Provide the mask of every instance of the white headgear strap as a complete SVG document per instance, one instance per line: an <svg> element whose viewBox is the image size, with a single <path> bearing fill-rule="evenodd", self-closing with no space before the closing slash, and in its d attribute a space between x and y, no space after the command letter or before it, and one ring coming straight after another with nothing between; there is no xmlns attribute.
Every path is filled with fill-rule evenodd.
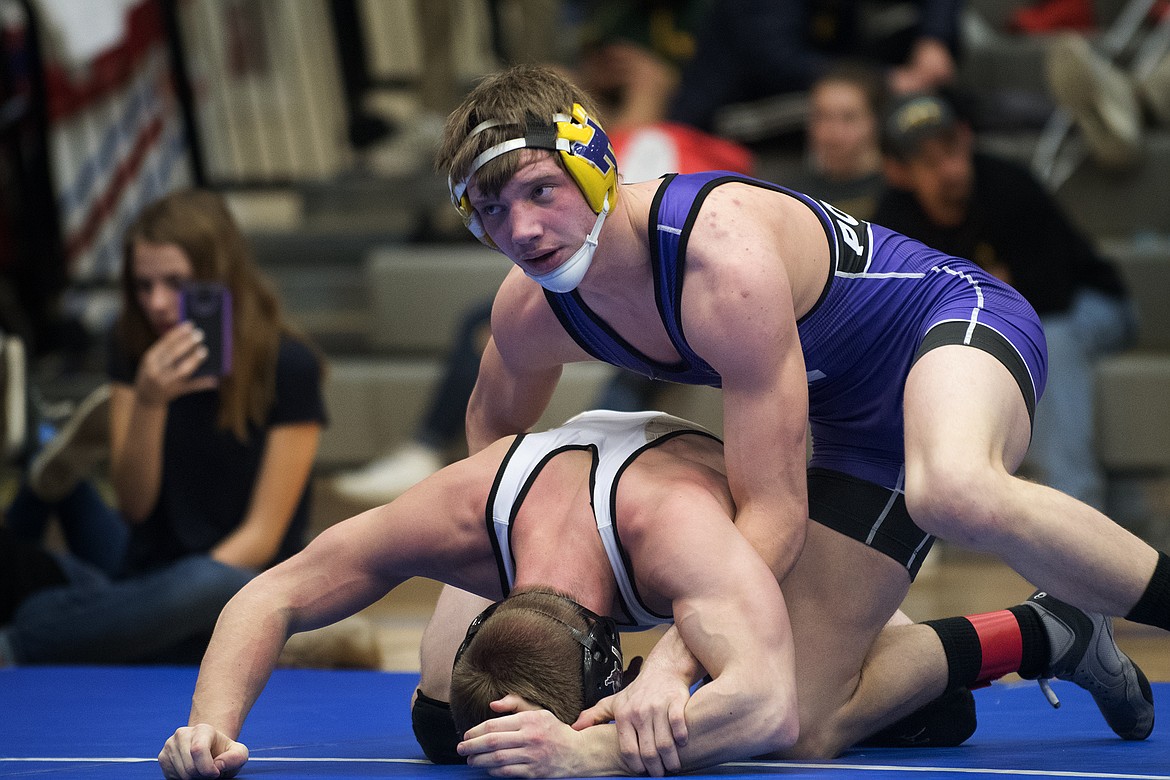
<svg viewBox="0 0 1170 780"><path fill-rule="evenodd" d="M471 178L488 162L509 152L528 147L547 149L553 151L570 152L570 142L563 138L555 138L551 144L539 135L530 134L523 137L512 139L488 148L474 158L467 173L461 181L457 182L449 178L449 187L454 201L458 207L467 189ZM468 140L488 128L502 126L500 120L488 119L477 125L468 135ZM554 128L556 122L572 122L572 117L565 114L556 114L553 116Z"/></svg>

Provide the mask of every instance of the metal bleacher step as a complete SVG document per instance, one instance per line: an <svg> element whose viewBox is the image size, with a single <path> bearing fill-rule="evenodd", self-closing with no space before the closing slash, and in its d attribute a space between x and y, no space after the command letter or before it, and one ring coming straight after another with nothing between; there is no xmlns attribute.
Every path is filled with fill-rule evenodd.
<svg viewBox="0 0 1170 780"><path fill-rule="evenodd" d="M1101 242L1102 250L1117 263L1136 305L1139 319L1138 341L1134 349L1102 360L1097 371L1097 450L1103 464L1112 471L1164 470L1170 467L1170 416L1167 412L1167 401L1170 397L1170 311L1165 302L1166 291L1170 289L1170 236L1159 239L1148 237L1137 241L1107 240Z"/></svg>
<svg viewBox="0 0 1170 780"><path fill-rule="evenodd" d="M1168 206L1167 183L1170 179L1170 129L1161 128L1146 130L1140 161L1130 169L1123 171L1109 171L1091 163L1083 164L1057 192L1057 196L1081 229L1096 237L1124 238L1170 236L1170 210Z"/></svg>
<svg viewBox="0 0 1170 780"><path fill-rule="evenodd" d="M1115 262L1123 277L1136 306L1139 320L1137 347L1150 351L1163 351L1170 354L1170 307L1166 303L1166 296L1170 288L1170 234L1161 237L1147 236L1132 240L1105 239L1099 242L1101 251Z"/></svg>
<svg viewBox="0 0 1170 780"><path fill-rule="evenodd" d="M388 352L440 355L447 352L466 313L492 299L513 264L506 257L476 242L453 244L390 244L377 247L368 253L363 263L362 273L369 304L369 328L367 336L372 347Z"/></svg>
<svg viewBox="0 0 1170 780"><path fill-rule="evenodd" d="M330 424L323 435L319 455L319 463L326 468L353 466L382 455L411 436L426 412L443 371L443 361L437 358L418 358L352 357L332 359L324 396L330 415ZM588 408L614 370L599 363L580 363L567 366L549 407L541 418L539 427L551 427Z"/></svg>
<svg viewBox="0 0 1170 780"><path fill-rule="evenodd" d="M1100 363L1097 372L1097 451L1103 466L1114 471L1166 470L1170 466L1170 417L1167 413L1167 401L1170 397L1170 352L1138 349L1107 358Z"/></svg>
<svg viewBox="0 0 1170 780"><path fill-rule="evenodd" d="M428 245L386 244L369 251L359 275L368 300L365 350L331 354L331 368L326 387L326 401L331 413L331 424L322 441L320 460L325 467L349 466L376 457L411 436L425 412L444 369L444 361L466 312L481 302L490 300L511 265L504 257L476 244ZM554 425L590 407L616 369L598 363L569 364L539 425ZM677 386L664 393L659 404L664 410L692 419L717 431L721 430L720 396L716 389Z"/></svg>

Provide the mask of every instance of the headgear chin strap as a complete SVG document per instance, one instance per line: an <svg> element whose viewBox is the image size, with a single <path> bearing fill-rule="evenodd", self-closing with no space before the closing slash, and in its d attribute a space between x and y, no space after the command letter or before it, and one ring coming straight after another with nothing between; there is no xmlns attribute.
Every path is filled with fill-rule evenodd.
<svg viewBox="0 0 1170 780"><path fill-rule="evenodd" d="M598 237L609 210L609 202L607 193L602 209L598 214L593 227L580 248L567 260L555 269L543 274L533 274L525 271L526 275L550 292L561 294L571 292L579 285L589 268L598 245Z"/></svg>
<svg viewBox="0 0 1170 780"><path fill-rule="evenodd" d="M592 209L600 217L589 236L595 241L605 214L617 201L617 171L616 156L608 137L598 123L588 116L581 104L574 104L571 114L554 114L550 125L538 125L527 128L524 136L507 140L480 153L472 162L466 175L458 182L449 177L449 185L452 201L467 227L481 242L494 249L499 249L487 234L466 193L471 178L487 163L503 154L525 148L557 151L567 171L580 189ZM503 125L499 120L488 119L476 126L468 135L468 140L490 128ZM588 248L586 268L594 250ZM579 251L566 264L579 256Z"/></svg>

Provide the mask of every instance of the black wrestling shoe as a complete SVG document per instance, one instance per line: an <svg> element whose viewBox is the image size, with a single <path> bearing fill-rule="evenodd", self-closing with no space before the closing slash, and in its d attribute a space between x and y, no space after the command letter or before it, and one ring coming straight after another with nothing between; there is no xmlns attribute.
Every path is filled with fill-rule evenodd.
<svg viewBox="0 0 1170 780"><path fill-rule="evenodd" d="M1058 708L1059 702L1047 686L1047 679L1054 678L1070 681L1089 691L1108 724L1119 737L1128 740L1144 740L1151 733L1154 721L1153 695L1149 682L1140 668L1116 646L1110 619L1100 614L1085 612L1038 590L1024 603L1038 611L1050 643L1050 659L1048 667L1038 675L1041 685L1053 706Z"/></svg>

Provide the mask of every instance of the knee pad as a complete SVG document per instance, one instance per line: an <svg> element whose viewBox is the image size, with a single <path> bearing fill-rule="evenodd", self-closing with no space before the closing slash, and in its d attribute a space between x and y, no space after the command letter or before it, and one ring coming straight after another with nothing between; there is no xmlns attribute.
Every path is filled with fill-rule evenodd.
<svg viewBox="0 0 1170 780"><path fill-rule="evenodd" d="M975 702L971 691L966 688L959 688L946 693L910 715L858 743L859 747L953 747L961 745L974 733L977 725Z"/></svg>
<svg viewBox="0 0 1170 780"><path fill-rule="evenodd" d="M426 757L435 764L466 764L466 758L455 752L461 737L456 730L449 703L435 700L418 691L411 713L413 732Z"/></svg>

